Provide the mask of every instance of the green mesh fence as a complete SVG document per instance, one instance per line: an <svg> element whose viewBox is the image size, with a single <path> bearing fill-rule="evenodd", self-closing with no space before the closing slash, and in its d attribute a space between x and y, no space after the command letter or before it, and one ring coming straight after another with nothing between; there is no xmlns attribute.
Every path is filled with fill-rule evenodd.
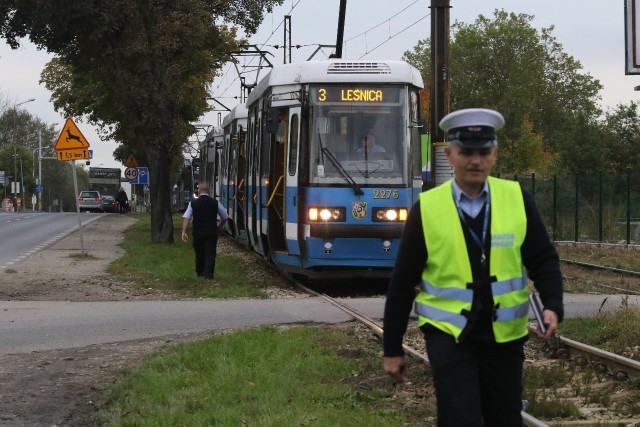
<svg viewBox="0 0 640 427"><path fill-rule="evenodd" d="M633 244L640 244L640 173L629 171L624 174L586 174L567 177L538 178L534 175L513 178L525 189L533 194L550 236L555 241L590 242Z"/></svg>

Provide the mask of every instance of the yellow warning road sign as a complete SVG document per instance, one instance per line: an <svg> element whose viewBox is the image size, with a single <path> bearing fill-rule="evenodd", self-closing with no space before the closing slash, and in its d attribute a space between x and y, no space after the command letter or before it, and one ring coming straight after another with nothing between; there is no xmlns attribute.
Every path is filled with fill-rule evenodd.
<svg viewBox="0 0 640 427"><path fill-rule="evenodd" d="M83 149L67 149L65 150L58 150L57 153L58 160L64 161L90 159L89 150Z"/></svg>
<svg viewBox="0 0 640 427"><path fill-rule="evenodd" d="M54 147L56 151L63 150L72 150L85 149L90 147L90 145L77 126L70 117L67 119L63 128Z"/></svg>
<svg viewBox="0 0 640 427"><path fill-rule="evenodd" d="M136 168L138 167L138 163L136 159L134 158L133 154L130 154L127 159L123 164L129 168Z"/></svg>

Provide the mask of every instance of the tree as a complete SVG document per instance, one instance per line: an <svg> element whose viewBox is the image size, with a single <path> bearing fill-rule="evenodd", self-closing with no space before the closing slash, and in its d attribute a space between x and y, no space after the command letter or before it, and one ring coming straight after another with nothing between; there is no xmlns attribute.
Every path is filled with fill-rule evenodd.
<svg viewBox="0 0 640 427"><path fill-rule="evenodd" d="M101 126L105 137L110 137L133 148L141 148L149 162L152 241L173 243L173 228L170 199L170 173L188 138L195 130L192 124L208 109L207 90L215 74L230 57L229 52L239 47L236 26L243 27L248 35L256 31L264 13L283 0L113 0L109 1L73 0L61 2L50 0L0 0L0 30L11 46L17 47L19 38L28 36L37 46L57 55L47 66L42 75L42 80L53 95L54 106L70 116L85 116L90 122Z"/></svg>
<svg viewBox="0 0 640 427"><path fill-rule="evenodd" d="M600 82L581 72L581 64L569 55L563 52L562 47L552 35L553 27L536 30L531 24L533 16L496 10L492 19L481 15L471 24L456 22L451 26L450 61L450 78L451 110L475 107L493 108L505 116L506 126L500 133L500 141L518 141L527 136L522 133L531 132L541 138L545 152L555 153L573 134L578 115L590 126L596 126L596 120L600 113L597 107L598 93L601 88ZM425 80L429 81L430 71L423 68L430 63L430 50L428 41L420 41L412 52L405 52L404 58L420 69ZM536 152L523 152L519 155L529 154L535 157ZM550 164L544 161L538 167Z"/></svg>
<svg viewBox="0 0 640 427"><path fill-rule="evenodd" d="M608 169L615 173L623 173L629 168L637 169L640 162L640 103L632 101L628 104L619 104L612 110L606 113L606 123L605 127L606 135L600 142L599 147L604 148L602 151L605 156L605 161Z"/></svg>
<svg viewBox="0 0 640 427"><path fill-rule="evenodd" d="M552 163L553 158L552 154L544 150L542 136L534 132L532 123L526 117L522 123L521 128L516 139L512 140L511 139L501 140L499 144L499 152L500 160L497 164L495 169L497 173L504 174L512 174L519 175L528 174L540 170L544 171L548 170Z"/></svg>

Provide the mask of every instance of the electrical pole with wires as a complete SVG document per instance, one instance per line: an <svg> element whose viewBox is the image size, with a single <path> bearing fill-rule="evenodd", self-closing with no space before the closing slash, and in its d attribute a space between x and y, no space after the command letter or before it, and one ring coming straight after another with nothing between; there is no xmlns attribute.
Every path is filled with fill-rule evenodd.
<svg viewBox="0 0 640 427"><path fill-rule="evenodd" d="M440 184L451 177L451 170L446 167L448 163L444 158L445 134L439 127L439 123L443 117L449 113L450 105L449 70L450 18L450 0L431 0L431 76L430 111L430 122L431 140L433 149L431 170L435 179L435 186Z"/></svg>

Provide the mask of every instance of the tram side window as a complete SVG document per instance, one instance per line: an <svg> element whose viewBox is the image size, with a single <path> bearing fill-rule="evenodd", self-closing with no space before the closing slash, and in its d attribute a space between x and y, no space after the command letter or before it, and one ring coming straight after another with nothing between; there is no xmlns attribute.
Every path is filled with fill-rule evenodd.
<svg viewBox="0 0 640 427"><path fill-rule="evenodd" d="M298 115L294 114L291 118L290 127L289 150L289 175L293 176L296 174L297 166L298 151L299 141L298 135L299 121Z"/></svg>

